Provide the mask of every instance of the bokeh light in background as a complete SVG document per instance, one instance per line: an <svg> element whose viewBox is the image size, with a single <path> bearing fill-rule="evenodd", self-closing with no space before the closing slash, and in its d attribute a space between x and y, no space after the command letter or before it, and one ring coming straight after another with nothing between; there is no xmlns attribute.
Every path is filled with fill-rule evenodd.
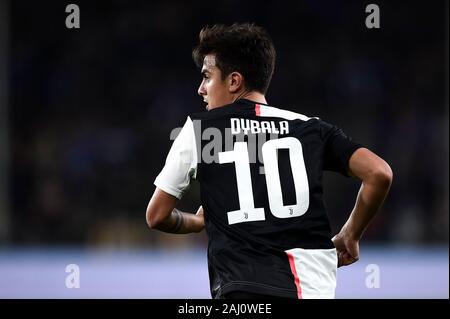
<svg viewBox="0 0 450 319"><path fill-rule="evenodd" d="M209 298L205 253L206 234L169 235L149 230L145 222L145 208L154 189L153 180L161 169L170 146L170 132L183 124L187 114L203 110L203 103L196 93L201 77L190 56L202 26L216 23L255 22L265 27L273 38L278 53L277 66L267 98L270 104L335 123L356 140L384 157L394 170L394 183L384 206L364 236L360 263L338 271L338 297L375 298L448 297L448 236L449 230L448 163L448 5L444 0L427 3L374 1L381 9L381 29L367 29L364 23L366 2L300 1L283 4L277 1L212 1L191 3L184 1L74 1L81 10L81 29L66 29L66 3L59 1L0 1L0 204L0 297L90 297ZM325 177L325 198L333 231L338 231L352 209L360 183L329 172ZM80 264L82 284L80 290L64 288L65 264ZM367 264L379 264L382 284L379 289L368 289L364 283ZM194 212L200 203L198 188L196 184L180 203L180 207ZM405 282L432 268L437 277L415 290ZM177 288L174 278L185 278L185 288Z"/></svg>

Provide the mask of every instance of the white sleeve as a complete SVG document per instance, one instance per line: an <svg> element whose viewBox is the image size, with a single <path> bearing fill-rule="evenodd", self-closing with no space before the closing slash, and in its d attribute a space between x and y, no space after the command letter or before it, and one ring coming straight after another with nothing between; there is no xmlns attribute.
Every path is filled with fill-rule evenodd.
<svg viewBox="0 0 450 319"><path fill-rule="evenodd" d="M172 195L179 199L182 197L189 187L191 178L195 178L197 173L197 153L195 136L193 123L190 117L188 117L186 122L173 144L166 159L165 166L155 180L154 184L159 188L167 193Z"/></svg>

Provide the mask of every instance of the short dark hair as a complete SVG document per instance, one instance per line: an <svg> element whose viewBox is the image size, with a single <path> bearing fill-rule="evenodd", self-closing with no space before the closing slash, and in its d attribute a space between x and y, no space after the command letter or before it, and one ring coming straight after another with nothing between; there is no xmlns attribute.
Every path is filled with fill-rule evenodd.
<svg viewBox="0 0 450 319"><path fill-rule="evenodd" d="M229 26L218 24L204 27L200 32L199 37L199 43L194 49L192 53L193 58L198 67L202 67L204 58L207 54L215 54L216 60L216 66L221 70L223 79L232 72L239 72L244 76L246 89L255 90L265 94L269 86L273 73L275 65L276 52L271 39L267 32L261 27L254 24L246 23L236 23Z"/></svg>

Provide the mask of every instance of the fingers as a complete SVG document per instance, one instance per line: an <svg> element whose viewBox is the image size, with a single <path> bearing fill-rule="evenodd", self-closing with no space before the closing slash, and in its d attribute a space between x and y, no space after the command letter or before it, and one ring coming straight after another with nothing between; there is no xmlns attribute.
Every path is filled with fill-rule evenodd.
<svg viewBox="0 0 450 319"><path fill-rule="evenodd" d="M355 257L351 256L348 252L338 252L338 268L342 266L347 266L352 264L359 260L359 257Z"/></svg>
<svg viewBox="0 0 450 319"><path fill-rule="evenodd" d="M353 240L349 238L343 237L339 234L337 234L331 239L337 251L338 263L338 267L345 266L352 264L359 260L359 248L358 241Z"/></svg>

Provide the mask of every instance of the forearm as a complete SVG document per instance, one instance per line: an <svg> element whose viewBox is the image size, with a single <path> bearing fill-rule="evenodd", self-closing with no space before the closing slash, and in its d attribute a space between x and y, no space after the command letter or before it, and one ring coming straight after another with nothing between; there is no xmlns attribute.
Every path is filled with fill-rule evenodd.
<svg viewBox="0 0 450 319"><path fill-rule="evenodd" d="M359 191L354 208L349 218L343 228L348 234L355 239L359 240L374 217L387 196L391 184L391 180L381 179L372 179L374 180L363 181L363 182Z"/></svg>
<svg viewBox="0 0 450 319"><path fill-rule="evenodd" d="M167 218L163 220L157 225L154 227L157 229L164 232L178 234L183 234L196 232L200 232L203 228L202 221L198 215L182 212L175 208L172 212Z"/></svg>

